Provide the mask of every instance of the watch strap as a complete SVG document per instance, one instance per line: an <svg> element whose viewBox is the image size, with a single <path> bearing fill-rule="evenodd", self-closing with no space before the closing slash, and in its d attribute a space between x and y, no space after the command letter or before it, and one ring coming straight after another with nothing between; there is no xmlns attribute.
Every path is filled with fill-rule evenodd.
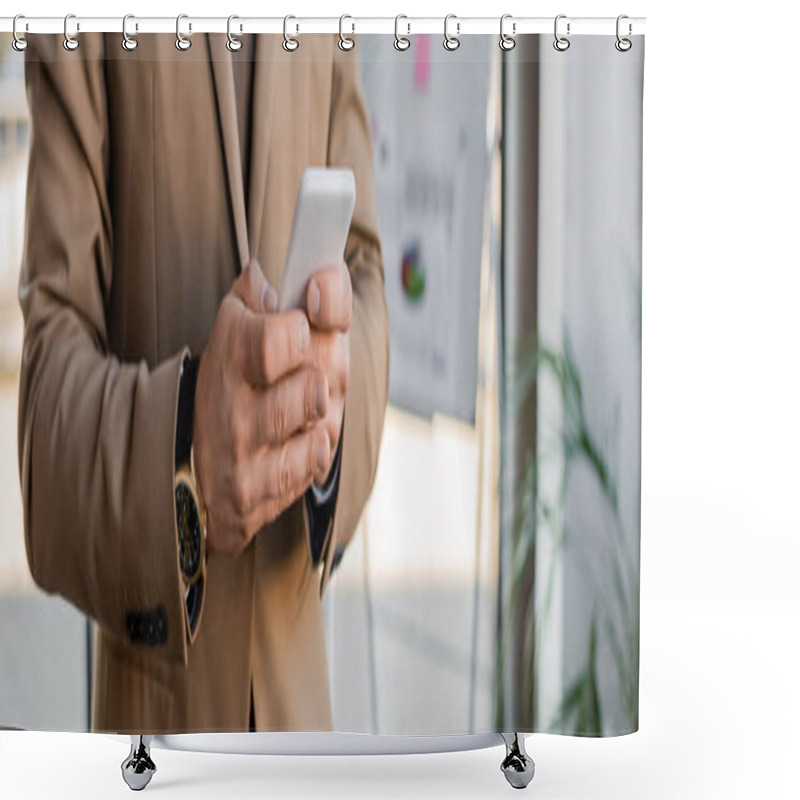
<svg viewBox="0 0 800 800"><path fill-rule="evenodd" d="M202 582L197 582L185 590L185 600L190 627L193 631L196 626L200 602L200 596L202 589Z"/></svg>
<svg viewBox="0 0 800 800"><path fill-rule="evenodd" d="M199 356L187 356L183 359L179 387L175 442L175 464L176 468L184 464L188 465L190 461L193 435L194 406L196 386L200 360Z"/></svg>

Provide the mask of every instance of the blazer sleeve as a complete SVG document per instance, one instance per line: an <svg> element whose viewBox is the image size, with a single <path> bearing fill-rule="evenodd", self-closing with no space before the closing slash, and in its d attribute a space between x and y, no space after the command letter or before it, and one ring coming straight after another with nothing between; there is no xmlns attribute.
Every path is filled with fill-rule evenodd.
<svg viewBox="0 0 800 800"><path fill-rule="evenodd" d="M389 346L388 315L384 287L384 274L377 222L370 126L359 84L358 61L352 52L342 53L334 43L328 155L328 165L349 167L354 171L356 186L356 203L345 253L353 288L353 309L350 333L350 372L340 446L341 456L338 495L332 524L323 547L324 564L320 588L323 593L329 579L335 555L342 552L352 538L374 483L388 392Z"/></svg>
<svg viewBox="0 0 800 800"><path fill-rule="evenodd" d="M59 36L32 36L26 57L26 80L32 131L26 202L26 223L19 295L25 321L19 396L18 450L27 558L34 580L45 591L63 596L113 635L170 661L187 663L188 623L180 573L173 494L175 421L182 352L151 369L145 362L123 362L110 350L105 315L113 274L113 231L108 192L110 149L102 35L82 35L79 53L66 52Z"/></svg>

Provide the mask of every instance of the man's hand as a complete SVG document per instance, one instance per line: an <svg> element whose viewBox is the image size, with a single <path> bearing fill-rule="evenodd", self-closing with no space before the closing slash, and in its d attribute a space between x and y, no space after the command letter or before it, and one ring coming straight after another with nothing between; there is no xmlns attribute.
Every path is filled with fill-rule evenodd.
<svg viewBox="0 0 800 800"><path fill-rule="evenodd" d="M308 489L315 475L325 475L330 468L332 447L327 425L313 424L327 419L331 406L326 372L314 365L315 351L321 348L312 338L307 315L300 310L272 314L277 304L275 292L267 282L255 260L239 276L220 306L211 336L201 357L196 388L193 439L197 476L207 513L208 553L239 555L263 525L273 520Z"/></svg>
<svg viewBox="0 0 800 800"><path fill-rule="evenodd" d="M352 314L352 287L349 270L346 264L342 263L337 266L323 269L315 273L309 281L306 293L306 312L311 325L311 347L313 354L313 363L326 375L329 392L327 409L322 423L330 441L331 453L335 453L341 434L345 400L349 378L350 348L349 331ZM317 485L323 485L328 476L330 464L316 471L314 480Z"/></svg>

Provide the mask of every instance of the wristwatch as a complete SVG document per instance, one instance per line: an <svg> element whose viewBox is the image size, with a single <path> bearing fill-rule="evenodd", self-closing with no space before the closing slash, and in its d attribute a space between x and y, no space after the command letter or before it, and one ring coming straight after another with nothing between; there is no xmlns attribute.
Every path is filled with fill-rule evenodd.
<svg viewBox="0 0 800 800"><path fill-rule="evenodd" d="M186 591L204 579L206 567L206 512L194 463L194 454L192 442L194 407L194 399L199 361L199 357L188 357L183 360L180 382L176 427L174 496L178 537L180 567Z"/></svg>

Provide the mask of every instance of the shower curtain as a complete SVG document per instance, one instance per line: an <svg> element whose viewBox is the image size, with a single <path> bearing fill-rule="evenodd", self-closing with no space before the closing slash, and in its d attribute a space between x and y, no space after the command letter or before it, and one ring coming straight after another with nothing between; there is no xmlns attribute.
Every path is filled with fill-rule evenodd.
<svg viewBox="0 0 800 800"><path fill-rule="evenodd" d="M408 46L385 35L252 35L194 34L117 34L29 35L24 53L0 40L0 503L3 507L0 670L3 727L143 733L328 730L382 734L437 735L512 731L612 737L638 729L641 356L641 240L643 37L529 35L498 48L497 35L448 36L410 35ZM298 308L278 310L300 186L307 168L349 170L356 187L340 261L314 264Z"/></svg>

